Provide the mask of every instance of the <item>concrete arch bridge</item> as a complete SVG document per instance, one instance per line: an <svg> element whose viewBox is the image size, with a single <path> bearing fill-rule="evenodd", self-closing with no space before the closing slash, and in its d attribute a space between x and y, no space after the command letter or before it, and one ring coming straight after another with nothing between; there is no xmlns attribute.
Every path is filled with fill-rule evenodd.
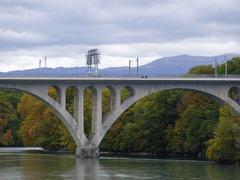
<svg viewBox="0 0 240 180"><path fill-rule="evenodd" d="M107 132L120 115L138 100L153 93L164 90L177 89L183 89L197 91L212 97L223 104L229 104L236 112L240 113L240 105L238 104L240 79L236 78L149 78L145 79L135 78L0 78L0 89L21 91L26 92L40 99L46 103L60 119L69 131L77 146L76 153L77 157L99 157L99 145ZM84 131L84 89L89 88L92 92L92 121L91 134L88 139ZM74 115L72 116L66 109L66 91L68 87L72 87L74 90ZM102 113L102 92L105 87L109 89L110 93L110 109L108 113L103 116ZM48 91L49 87L55 87L57 94L57 99L55 100L48 95ZM123 88L127 89L129 95L123 102L121 99L121 89ZM236 98L233 99L229 97L229 92L231 89L235 89L237 94L235 94Z"/></svg>

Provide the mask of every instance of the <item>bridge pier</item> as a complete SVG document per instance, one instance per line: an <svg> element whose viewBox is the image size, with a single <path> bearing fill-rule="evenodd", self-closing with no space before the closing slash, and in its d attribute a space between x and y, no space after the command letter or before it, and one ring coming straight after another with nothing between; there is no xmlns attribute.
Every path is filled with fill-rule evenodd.
<svg viewBox="0 0 240 180"><path fill-rule="evenodd" d="M79 148L80 147L76 148L76 150L75 154L77 158L98 158L100 154L99 152L99 148L97 147L85 147Z"/></svg>

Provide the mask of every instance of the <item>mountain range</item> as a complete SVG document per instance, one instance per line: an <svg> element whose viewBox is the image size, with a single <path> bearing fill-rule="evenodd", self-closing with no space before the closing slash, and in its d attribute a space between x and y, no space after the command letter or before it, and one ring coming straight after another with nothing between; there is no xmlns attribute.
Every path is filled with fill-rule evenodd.
<svg viewBox="0 0 240 180"><path fill-rule="evenodd" d="M169 57L165 57L157 59L145 65L139 66L139 75L142 76L154 77L161 76L177 76L182 75L187 73L189 69L195 66L200 65L205 65L210 64L214 66L216 57L218 64L222 63L227 60L240 55L234 54L225 54L217 56L198 56L182 55ZM5 72L0 72L0 76L5 77L64 77L83 77L87 76L88 72L87 67L71 67L69 68L59 67L57 68L39 68L35 69L21 70ZM126 65L125 67L111 67L98 70L100 76L109 77L123 77L129 75L129 69ZM135 77L137 73L137 67L132 67L131 70L131 76Z"/></svg>

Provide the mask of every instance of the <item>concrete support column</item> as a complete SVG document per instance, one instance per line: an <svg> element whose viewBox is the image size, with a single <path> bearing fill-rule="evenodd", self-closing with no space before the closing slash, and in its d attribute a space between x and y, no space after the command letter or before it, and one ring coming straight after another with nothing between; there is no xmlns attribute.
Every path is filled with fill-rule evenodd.
<svg viewBox="0 0 240 180"><path fill-rule="evenodd" d="M74 117L77 121L78 125L78 134L79 136L83 136L84 132L84 88L78 87L74 89Z"/></svg>
<svg viewBox="0 0 240 180"><path fill-rule="evenodd" d="M115 88L116 91L115 100L114 110L116 110L116 112L120 112L121 110L121 88Z"/></svg>
<svg viewBox="0 0 240 180"><path fill-rule="evenodd" d="M59 100L58 101L60 105L61 105L63 109L66 109L66 87L61 87L60 89L59 87L60 93L58 94L61 94L57 96L60 96L58 98Z"/></svg>
<svg viewBox="0 0 240 180"><path fill-rule="evenodd" d="M93 91L92 96L92 137L95 136L99 137L99 136L102 132L102 101L102 88L98 87Z"/></svg>
<svg viewBox="0 0 240 180"><path fill-rule="evenodd" d="M99 148L97 147L77 147L77 148L75 153L76 157L81 158L95 158L99 157Z"/></svg>
<svg viewBox="0 0 240 180"><path fill-rule="evenodd" d="M87 138L85 142L81 145L83 146L77 147L76 152L76 157L83 158L94 158L99 157L99 150L97 142L98 142L101 137L102 131L103 133L102 118L102 88L100 87L94 88L96 87L92 87L92 122L91 135L88 141ZM84 107L84 90L80 88L79 87L77 92L76 90L75 98L76 100L74 104L75 104L75 112L79 112L74 115L78 122L79 126L79 130L78 135L82 142L84 142L82 137L86 137L84 133L84 111L83 113Z"/></svg>

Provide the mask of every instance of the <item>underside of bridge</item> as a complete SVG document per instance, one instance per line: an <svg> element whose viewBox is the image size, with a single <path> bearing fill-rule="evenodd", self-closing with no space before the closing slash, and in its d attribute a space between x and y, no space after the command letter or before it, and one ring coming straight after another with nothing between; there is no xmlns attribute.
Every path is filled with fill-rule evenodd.
<svg viewBox="0 0 240 180"><path fill-rule="evenodd" d="M217 100L223 104L228 103L236 112L240 113L239 98L239 90L236 83L220 83L212 82L214 83L190 82L186 81L180 82L165 82L150 83L148 82L144 83L124 82L118 83L83 83L85 84L73 83L69 84L65 83L58 83L53 81L52 83L33 83L29 84L13 83L15 84L7 83L0 83L0 88L5 89L13 89L29 93L45 102L61 120L70 133L77 146L76 152L76 156L82 158L95 157L99 157L99 145L107 132L122 113L137 101L144 97L156 92L164 90L179 89L191 90L200 92ZM88 133L85 132L84 123L84 92L87 88L91 93L91 131ZM70 114L66 109L66 91L70 86L74 92L74 98L73 102L74 106L73 114ZM102 102L103 103L102 93L104 88L108 89L109 93L109 105L107 110L103 110ZM48 95L48 91L49 87L53 87L56 91L57 95L54 99ZM127 93L122 93L123 89Z"/></svg>

